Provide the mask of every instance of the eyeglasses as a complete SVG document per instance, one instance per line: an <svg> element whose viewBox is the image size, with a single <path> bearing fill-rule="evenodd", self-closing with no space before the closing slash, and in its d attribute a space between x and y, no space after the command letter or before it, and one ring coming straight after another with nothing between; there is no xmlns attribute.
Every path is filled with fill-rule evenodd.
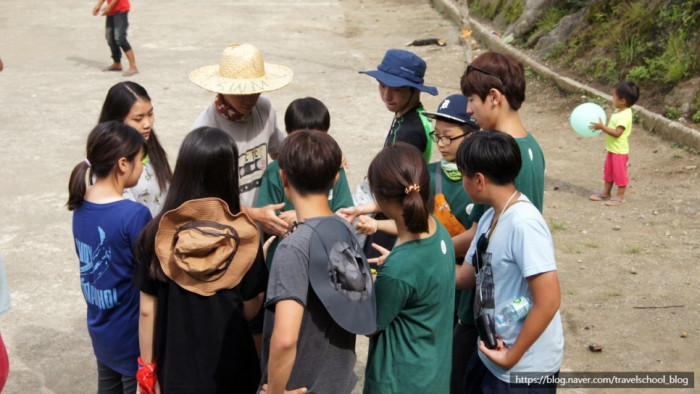
<svg viewBox="0 0 700 394"><path fill-rule="evenodd" d="M436 135L434 131L429 134L432 140L436 143L441 143L445 146L450 146L453 140L461 138L470 134L471 133L465 133L461 135L453 137L444 136L440 136Z"/></svg>
<svg viewBox="0 0 700 394"><path fill-rule="evenodd" d="M471 65L468 65L464 75L465 77L472 71L476 71L486 75L492 76L498 78L499 82L500 81L503 85L504 83L503 79L500 76L496 74L482 69Z"/></svg>
<svg viewBox="0 0 700 394"><path fill-rule="evenodd" d="M476 252L474 258L474 269L477 274L483 267L484 263L483 259L483 255L485 254L489 244L489 239L486 234L487 233L482 233L477 242L476 247Z"/></svg>

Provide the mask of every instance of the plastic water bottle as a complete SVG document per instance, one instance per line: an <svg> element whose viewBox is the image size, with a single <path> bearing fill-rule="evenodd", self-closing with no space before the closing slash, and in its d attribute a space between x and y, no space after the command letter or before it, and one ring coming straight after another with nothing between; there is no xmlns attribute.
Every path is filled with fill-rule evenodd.
<svg viewBox="0 0 700 394"><path fill-rule="evenodd" d="M532 306L532 298L529 296L523 296L515 299L500 311L495 317L496 328L501 328L512 324L519 321L527 316L528 313Z"/></svg>

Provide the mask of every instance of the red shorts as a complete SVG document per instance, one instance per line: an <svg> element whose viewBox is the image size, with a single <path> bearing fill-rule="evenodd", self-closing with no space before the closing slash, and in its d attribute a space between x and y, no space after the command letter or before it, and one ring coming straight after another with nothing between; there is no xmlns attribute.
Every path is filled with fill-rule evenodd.
<svg viewBox="0 0 700 394"><path fill-rule="evenodd" d="M626 187L629 183L629 179L627 171L628 154L618 154L607 152L604 168L604 182L613 182L618 187Z"/></svg>
<svg viewBox="0 0 700 394"><path fill-rule="evenodd" d="M5 346L1 336L0 337L0 393L2 391L7 379L9 371L9 361Z"/></svg>

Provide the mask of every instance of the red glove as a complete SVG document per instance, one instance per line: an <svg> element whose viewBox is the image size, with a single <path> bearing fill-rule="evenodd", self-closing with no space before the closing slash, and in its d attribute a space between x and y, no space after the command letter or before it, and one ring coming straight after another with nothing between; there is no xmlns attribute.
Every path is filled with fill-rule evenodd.
<svg viewBox="0 0 700 394"><path fill-rule="evenodd" d="M139 355L138 362L139 368L137 372L136 379L138 383L142 393L147 394L155 394L155 385L157 381L156 368L156 364L152 363L144 364L140 356Z"/></svg>

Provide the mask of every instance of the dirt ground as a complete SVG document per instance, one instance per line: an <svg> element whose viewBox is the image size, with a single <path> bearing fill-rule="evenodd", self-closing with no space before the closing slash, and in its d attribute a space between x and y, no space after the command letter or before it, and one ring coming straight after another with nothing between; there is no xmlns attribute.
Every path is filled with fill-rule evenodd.
<svg viewBox="0 0 700 394"><path fill-rule="evenodd" d="M642 125L635 125L631 139L630 184L625 205L611 208L587 199L602 187L603 137L582 138L569 127L567 118L572 109L587 98L562 94L549 82L530 76L526 100L521 112L525 124L543 147L547 163L544 215L553 233L562 291L562 313L566 343L563 371L698 371L700 236L698 158L646 132ZM78 265L71 237L71 214L64 208L69 172L84 156L86 134L93 127L108 87L124 79L117 74L99 72L110 58L103 36L103 20L90 14L94 2L67 0L48 12L38 12L46 4L37 0L7 0L0 3L0 55L6 66L0 77L0 227L0 249L7 272L13 308L0 318L0 327L10 355L11 370L5 393L87 393L96 391L95 362L85 324L85 306L79 286ZM445 37L448 46L409 47L428 62L427 83L440 89L439 97L423 96L425 107L433 111L444 96L459 92L457 81L466 64L457 26L421 0L363 0L218 2L214 5L183 0L172 0L166 6L153 2L132 2L129 36L142 72L133 78L150 92L156 112L156 129L174 164L179 145L198 114L214 97L187 81L189 72L203 65L216 63L224 46L231 42L250 42L260 47L267 62L284 64L295 70L295 79L287 88L268 94L279 115L294 98L311 95L328 104L332 118L331 134L338 140L350 162L348 176L352 188L361 180L372 157L379 149L392 118L378 97L375 81L356 71L375 68L387 48L402 48L416 38ZM367 340L358 341L358 373L362 376ZM603 347L601 353L587 350L592 342ZM616 389L615 393L639 391ZM568 392L594 392L580 389Z"/></svg>

